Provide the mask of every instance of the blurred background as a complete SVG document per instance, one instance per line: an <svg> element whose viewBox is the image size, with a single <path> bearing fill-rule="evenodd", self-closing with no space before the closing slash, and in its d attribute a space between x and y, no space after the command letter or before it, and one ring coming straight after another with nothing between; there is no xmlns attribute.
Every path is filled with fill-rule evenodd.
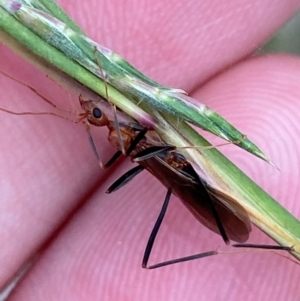
<svg viewBox="0 0 300 301"><path fill-rule="evenodd" d="M300 55L300 41L299 37L300 27L300 11L295 16L288 21L279 31L278 30L268 42L259 49L257 50L256 54L262 54L268 52L274 53L276 52L287 53L296 55Z"/></svg>

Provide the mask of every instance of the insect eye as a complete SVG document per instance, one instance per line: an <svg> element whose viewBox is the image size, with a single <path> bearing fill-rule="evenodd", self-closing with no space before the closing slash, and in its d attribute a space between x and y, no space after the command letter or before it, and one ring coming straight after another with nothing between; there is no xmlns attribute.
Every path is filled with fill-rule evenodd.
<svg viewBox="0 0 300 301"><path fill-rule="evenodd" d="M98 108L94 108L92 111L92 113L93 117L98 119L102 117L102 113L100 109Z"/></svg>

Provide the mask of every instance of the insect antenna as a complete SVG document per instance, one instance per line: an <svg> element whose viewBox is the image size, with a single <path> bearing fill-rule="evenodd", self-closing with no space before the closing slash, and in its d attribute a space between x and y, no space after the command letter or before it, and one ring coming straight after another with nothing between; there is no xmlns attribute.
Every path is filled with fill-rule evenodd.
<svg viewBox="0 0 300 301"><path fill-rule="evenodd" d="M67 113L71 115L74 115L74 113L67 109L58 106L44 96L31 86L26 84L19 80L7 74L0 70L0 73L7 77L8 78L24 86L30 90L34 93L40 98L48 104L54 108L65 113ZM75 119L68 118L68 117L57 114L53 112L48 112L44 111L40 112L33 112L29 111L25 112L16 112L8 109L2 108L0 106L0 111L13 115L21 116L22 115L49 115L57 117L66 120L70 121L74 123L76 122Z"/></svg>
<svg viewBox="0 0 300 301"><path fill-rule="evenodd" d="M55 104L51 101L45 97L34 88L32 86L28 85L21 81L9 75L1 70L0 69L0 73L7 77L8 78L18 83L23 86L24 86L30 90L51 106L56 109L67 113L73 115L73 114L74 113L69 110L61 107ZM28 115L29 112L25 113L27 114L18 114L21 115ZM44 115L46 114L44 113L43 113ZM32 114L35 115L37 114ZM49 114L52 115L54 114Z"/></svg>
<svg viewBox="0 0 300 301"><path fill-rule="evenodd" d="M25 112L17 112L6 109L0 107L0 111L2 111L8 113L12 115L18 115L16 116L25 115L49 115L53 116L66 120L76 123L74 122L76 121L69 118L62 116L59 115L55 113L51 112L29 112L31 111Z"/></svg>

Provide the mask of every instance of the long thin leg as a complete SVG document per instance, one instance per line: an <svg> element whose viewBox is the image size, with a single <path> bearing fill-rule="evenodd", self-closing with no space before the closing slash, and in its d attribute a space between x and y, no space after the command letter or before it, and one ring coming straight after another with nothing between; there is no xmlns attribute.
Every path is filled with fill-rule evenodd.
<svg viewBox="0 0 300 301"><path fill-rule="evenodd" d="M118 179L107 189L106 193L111 193L119 189L125 185L130 181L142 171L144 170L144 167L140 165L137 165L137 166L133 168L124 174Z"/></svg>
<svg viewBox="0 0 300 301"><path fill-rule="evenodd" d="M126 152L126 155L128 155L130 154L145 135L147 131L147 129L143 129L143 130L139 132ZM114 162L116 162L119 157L123 154L121 150L118 150L107 163L103 165L103 168L107 168L111 166Z"/></svg>
<svg viewBox="0 0 300 301"><path fill-rule="evenodd" d="M126 153L126 155L130 155L130 153L134 150L137 145L145 136L148 130L149 129L145 128L144 129L140 131L136 137L135 137L130 146L127 150Z"/></svg>
<svg viewBox="0 0 300 301"><path fill-rule="evenodd" d="M230 243L229 239L224 228L221 220L213 202L202 180L192 167L188 169L189 173L188 176L191 176L199 182L199 186L202 190L202 194L208 204L213 215L220 233L225 243L228 244ZM131 159L136 162L137 162L149 159L154 156L158 155L163 152L170 151L174 150L174 146L152 146L140 152Z"/></svg>
<svg viewBox="0 0 300 301"><path fill-rule="evenodd" d="M112 159L109 159L107 163L103 164L103 168L105 169L109 167L114 163L116 162L118 158L122 155L122 151L118 150L111 158Z"/></svg>
<svg viewBox="0 0 300 301"><path fill-rule="evenodd" d="M98 162L98 163L102 169L105 169L111 166L122 154L122 152L121 151L117 151L111 158L107 163L103 164L93 138L90 132L88 125L87 125L86 129L87 129L88 138L93 152Z"/></svg>
<svg viewBox="0 0 300 301"><path fill-rule="evenodd" d="M216 250L200 253L193 255L179 258L163 262L149 266L147 266L155 240L161 225L167 209L171 195L172 191L169 189L166 196L160 213L151 233L145 250L142 263L142 267L146 269L154 269L174 264L189 261L211 256L219 254ZM276 250L293 251L293 247L290 247L267 245L243 244L236 244L232 247L241 248L254 248L263 249Z"/></svg>
<svg viewBox="0 0 300 301"><path fill-rule="evenodd" d="M276 245L270 245L248 244L233 244L232 246L236 248L250 248L259 249L276 250L281 250L288 251L290 252L294 250L293 247L284 246Z"/></svg>
<svg viewBox="0 0 300 301"><path fill-rule="evenodd" d="M131 158L133 162L138 162L150 159L151 158L164 152L171 151L175 150L177 148L173 146L152 146L143 150Z"/></svg>
<svg viewBox="0 0 300 301"><path fill-rule="evenodd" d="M191 175L196 179L198 180L199 185L199 189L202 189L202 195L209 206L212 214L213 215L220 233L225 243L228 245L230 244L230 241L224 228L222 222L215 206L212 199L207 190L205 186L205 184L199 175L195 172L193 168L191 167L189 170L190 175Z"/></svg>
<svg viewBox="0 0 300 301"><path fill-rule="evenodd" d="M142 262L142 267L146 269L153 269L173 264L188 261L206 257L214 255L216 255L219 253L217 251L213 251L201 253L189 256L176 259L159 263L154 265L148 266L147 266L151 253L155 240L159 230L167 209L172 192L171 189L168 189L161 211L155 224L149 238L144 254Z"/></svg>
<svg viewBox="0 0 300 301"><path fill-rule="evenodd" d="M208 202L209 205L212 213L216 222L217 226L224 241L226 245L230 244L230 241L224 228L221 220L218 213L216 208L211 199Z"/></svg>
<svg viewBox="0 0 300 301"><path fill-rule="evenodd" d="M85 125L89 141L90 144L93 152L98 162L99 166L103 169L105 169L114 163L117 159L122 153L123 152L119 152L119 151L113 155L113 157L105 164L103 164L103 163L100 156L96 146L93 138L90 132L90 129L89 124L85 123Z"/></svg>
<svg viewBox="0 0 300 301"><path fill-rule="evenodd" d="M230 242L221 220L213 202L207 190L203 181L191 166L190 167L187 172L189 176L193 177L194 179L198 181L199 185L199 189L202 189L202 195L205 199L208 205L215 220L221 236L226 244L229 244ZM163 152L175 150L173 146L152 146L140 152L135 156L133 157L133 161L139 162L140 161L150 159L150 158Z"/></svg>
<svg viewBox="0 0 300 301"><path fill-rule="evenodd" d="M108 87L106 79L106 75L104 71L101 66L99 59L97 55L97 48L95 45L94 50L94 54L95 60L97 64L102 75L102 78L104 82L105 86L105 90L106 98L109 104L111 105L113 113L115 128L116 128L119 142L121 151L124 155L126 154L124 144L121 133L119 123L118 124L117 111L116 107L110 100L108 94Z"/></svg>

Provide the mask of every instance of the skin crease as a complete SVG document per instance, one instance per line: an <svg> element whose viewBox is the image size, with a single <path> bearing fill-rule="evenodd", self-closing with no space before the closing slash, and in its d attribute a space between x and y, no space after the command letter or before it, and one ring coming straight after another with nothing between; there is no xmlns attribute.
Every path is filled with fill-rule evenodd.
<svg viewBox="0 0 300 301"><path fill-rule="evenodd" d="M118 162L113 169L100 171L90 149L83 127L53 117L13 116L1 112L0 228L1 256L0 286L4 286L22 264L47 242L36 264L8 300L248 300L296 300L300 292L298 281L300 274L299 265L274 254L257 252L222 255L151 271L144 270L140 267L144 248L166 192L163 186L145 172L121 190L109 196L105 194L106 188L132 165L127 161ZM92 1L60 1L60 3L90 37L120 54L151 77L165 84L184 89L225 117L262 148L279 167L280 172L260 160L233 146L224 147L222 151L253 179L297 217L300 217L298 201L299 189L298 138L300 60L294 57L269 55L254 59L245 59L248 55L290 17L300 6L300 0L272 1L262 0L250 1L225 1L221 7L219 1L155 1ZM203 251L213 250L223 245L221 238L202 227L177 199L173 198L151 259L153 263ZM0 69L34 87L43 95L61 105L69 106L68 95L41 73L1 45ZM0 106L17 111L46 111L50 108L31 91L0 75L1 91ZM262 233L254 228L250 241L254 243L273 243ZM101 152L107 159L112 152L107 143L101 147ZM107 132L104 128L99 135L101 143L106 140Z"/></svg>

